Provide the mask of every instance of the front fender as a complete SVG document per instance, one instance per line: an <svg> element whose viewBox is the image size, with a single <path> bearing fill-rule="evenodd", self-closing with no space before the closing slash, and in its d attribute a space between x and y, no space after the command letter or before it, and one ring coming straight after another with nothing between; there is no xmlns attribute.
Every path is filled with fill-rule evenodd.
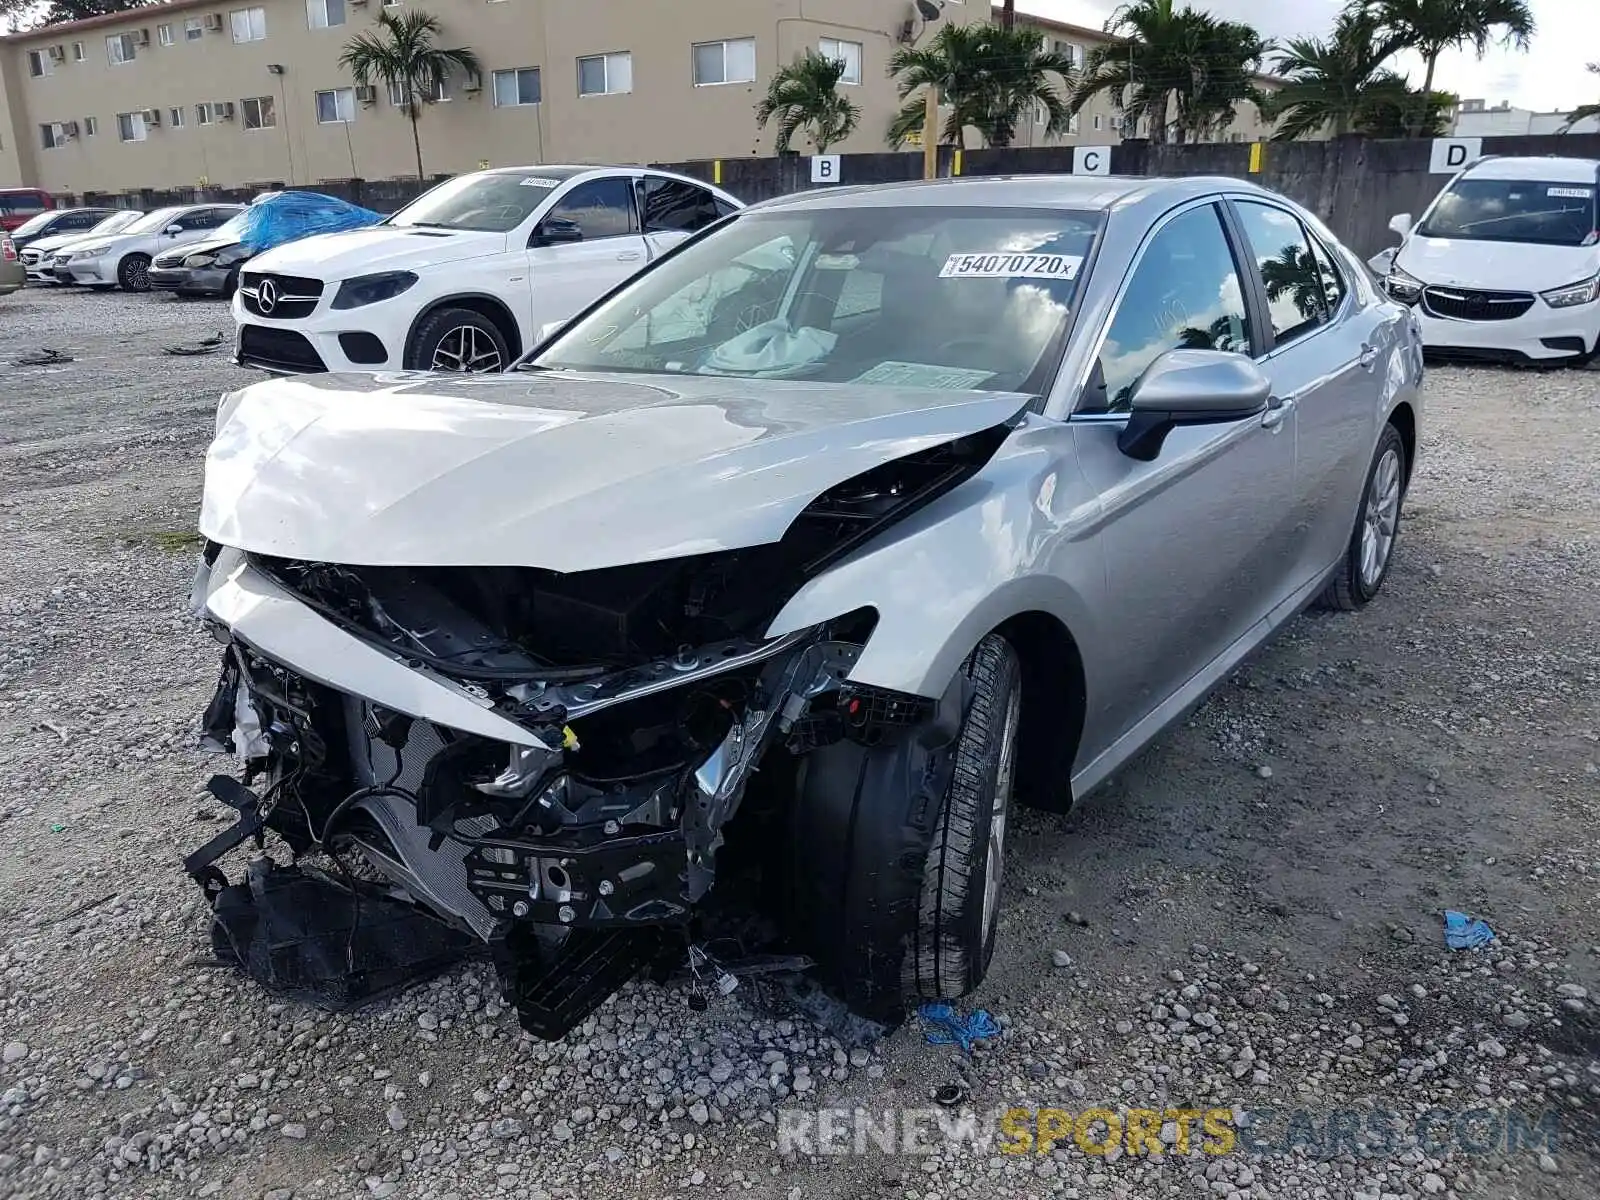
<svg viewBox="0 0 1600 1200"><path fill-rule="evenodd" d="M1031 415L978 475L890 529L865 548L809 582L788 601L767 631L768 638L805 628L867 606L876 611L877 625L849 677L855 682L932 698L941 697L961 662L984 635L1020 612L1041 611L1060 620L1080 643L1092 645L1104 611L1105 572L1101 547L1089 540L1100 506L1082 482L1070 429L1059 423Z"/></svg>

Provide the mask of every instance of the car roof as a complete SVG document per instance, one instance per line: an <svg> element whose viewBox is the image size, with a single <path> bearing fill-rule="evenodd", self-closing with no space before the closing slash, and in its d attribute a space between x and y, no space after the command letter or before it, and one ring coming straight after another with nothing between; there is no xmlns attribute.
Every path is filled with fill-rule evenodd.
<svg viewBox="0 0 1600 1200"><path fill-rule="evenodd" d="M893 206L918 207L1019 207L1101 212L1149 201L1177 204L1192 198L1224 192L1271 194L1253 184L1235 178L1208 176L1172 178L1072 175L1031 175L944 178L812 190L767 200L753 206L750 212Z"/></svg>
<svg viewBox="0 0 1600 1200"><path fill-rule="evenodd" d="M1534 180L1552 182L1594 183L1600 172L1600 160L1555 156L1497 157L1480 159L1464 170L1467 177L1508 180Z"/></svg>

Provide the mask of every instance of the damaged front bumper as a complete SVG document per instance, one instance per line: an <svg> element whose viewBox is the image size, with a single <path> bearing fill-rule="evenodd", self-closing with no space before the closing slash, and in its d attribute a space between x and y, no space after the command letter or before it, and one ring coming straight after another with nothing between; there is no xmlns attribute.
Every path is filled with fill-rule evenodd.
<svg viewBox="0 0 1600 1200"><path fill-rule="evenodd" d="M231 846L271 828L298 854L354 850L418 907L491 949L525 1028L543 1038L561 1037L658 953L667 930L682 950L713 891L726 832L764 758L777 751L792 757L845 737L868 741L927 716L929 700L856 688L847 678L871 626L870 612L774 639L731 638L684 647L669 656L591 666L519 664L520 650L447 602L394 616L401 602L362 593L359 606L342 610L305 582L319 577L211 545L196 575L192 605L225 647L221 680L206 716L205 740L243 759L242 783L223 788L242 820L185 864L216 895L225 885L212 863ZM387 637L345 619L351 611L376 615ZM430 594L421 585L404 589L408 603Z"/></svg>

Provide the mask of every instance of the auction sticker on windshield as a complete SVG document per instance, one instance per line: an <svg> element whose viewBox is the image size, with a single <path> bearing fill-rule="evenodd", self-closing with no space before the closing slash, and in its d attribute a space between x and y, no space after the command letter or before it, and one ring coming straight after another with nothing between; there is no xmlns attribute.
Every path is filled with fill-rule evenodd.
<svg viewBox="0 0 1600 1200"><path fill-rule="evenodd" d="M1075 279L1083 260L1080 256L1052 254L1004 253L971 253L950 255L940 272L942 278Z"/></svg>
<svg viewBox="0 0 1600 1200"><path fill-rule="evenodd" d="M525 177L520 182L520 186L541 188L548 189L558 187L560 180L544 177Z"/></svg>
<svg viewBox="0 0 1600 1200"><path fill-rule="evenodd" d="M1547 196L1554 198L1590 199L1594 193L1592 188L1582 187L1566 187L1552 186L1547 189Z"/></svg>

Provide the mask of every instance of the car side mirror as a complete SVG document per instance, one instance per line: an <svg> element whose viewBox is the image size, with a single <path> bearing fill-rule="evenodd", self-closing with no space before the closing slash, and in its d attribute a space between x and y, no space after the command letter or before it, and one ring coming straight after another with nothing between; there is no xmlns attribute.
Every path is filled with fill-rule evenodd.
<svg viewBox="0 0 1600 1200"><path fill-rule="evenodd" d="M537 343L542 344L548 341L565 328L569 322L565 320L557 320L544 323L538 331Z"/></svg>
<svg viewBox="0 0 1600 1200"><path fill-rule="evenodd" d="M179 224L175 223L167 226L163 232L168 236L175 236L185 231L184 227Z"/></svg>
<svg viewBox="0 0 1600 1200"><path fill-rule="evenodd" d="M1179 349L1164 353L1149 365L1132 387L1129 422L1118 435L1118 450L1136 460L1151 461L1157 457L1168 433L1178 426L1230 423L1258 415L1267 409L1272 384L1253 361L1241 354L1213 350Z"/></svg>
<svg viewBox="0 0 1600 1200"><path fill-rule="evenodd" d="M1388 226L1389 230L1397 234L1403 238L1409 235L1412 229L1412 221L1410 213L1400 213L1391 217Z"/></svg>
<svg viewBox="0 0 1600 1200"><path fill-rule="evenodd" d="M530 245L537 247L583 242L583 232L581 226L574 220L556 217L548 217L535 230Z"/></svg>

